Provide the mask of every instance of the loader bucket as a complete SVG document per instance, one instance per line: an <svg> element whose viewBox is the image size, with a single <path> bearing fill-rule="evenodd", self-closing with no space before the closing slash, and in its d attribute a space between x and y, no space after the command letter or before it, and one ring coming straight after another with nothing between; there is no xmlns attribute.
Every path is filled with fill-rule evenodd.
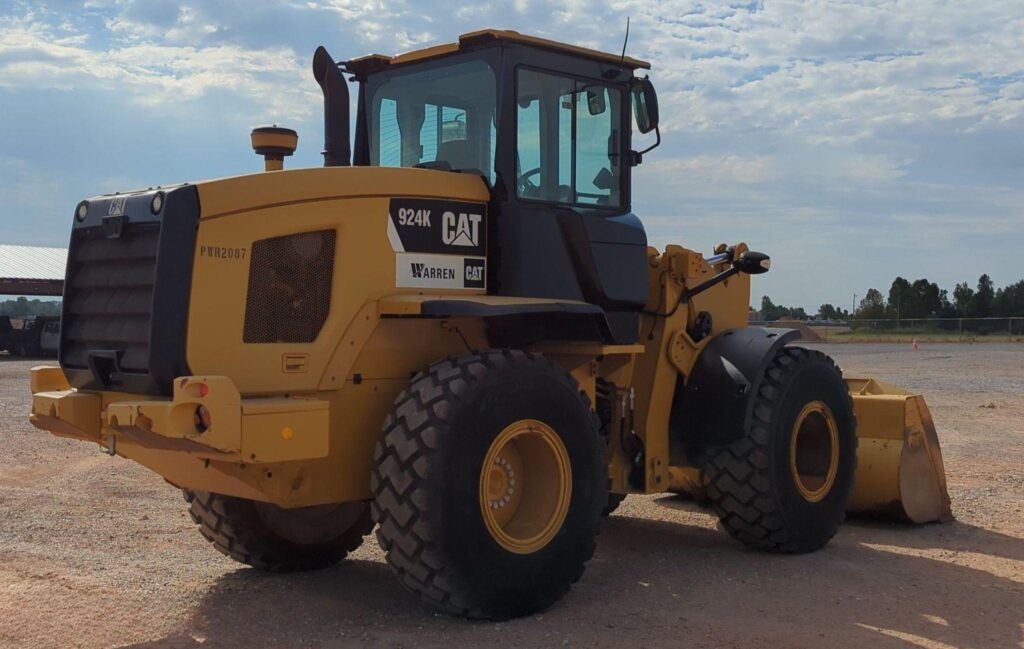
<svg viewBox="0 0 1024 649"><path fill-rule="evenodd" d="M848 379L847 383L852 397L857 421L858 461L853 491L848 511L860 515L921 523L949 521L953 519L941 452L933 420L923 397L873 379Z"/></svg>

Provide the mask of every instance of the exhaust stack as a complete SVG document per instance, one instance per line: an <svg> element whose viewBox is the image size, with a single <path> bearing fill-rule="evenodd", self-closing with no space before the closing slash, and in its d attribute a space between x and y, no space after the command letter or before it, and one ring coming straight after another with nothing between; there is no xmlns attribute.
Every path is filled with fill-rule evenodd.
<svg viewBox="0 0 1024 649"><path fill-rule="evenodd" d="M320 45L314 54L312 66L314 75L322 90L324 98L324 129L325 143L323 152L325 167L338 166L349 166L351 162L351 151L349 135L350 109L348 85L333 59L324 47Z"/></svg>

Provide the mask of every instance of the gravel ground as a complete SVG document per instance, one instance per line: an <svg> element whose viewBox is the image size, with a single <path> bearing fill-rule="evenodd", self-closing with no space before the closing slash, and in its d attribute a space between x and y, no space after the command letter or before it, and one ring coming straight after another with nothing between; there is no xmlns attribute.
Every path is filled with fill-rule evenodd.
<svg viewBox="0 0 1024 649"><path fill-rule="evenodd" d="M215 552L193 528L179 492L135 464L99 454L97 447L41 434L27 423L29 362L0 357L0 413L6 458L0 464L0 647L346 647L539 646L842 647L1024 647L1024 353L1024 345L896 345L825 345L851 377L869 375L920 391L928 398L942 441L956 522L945 525L898 527L862 522L849 522L825 550L800 557L772 556L744 550L716 529L715 518L674 496L632 497L605 523L595 558L571 594L544 614L506 623L472 623L433 614L419 606L391 577L372 539L339 567L308 575L265 575L235 564Z"/></svg>

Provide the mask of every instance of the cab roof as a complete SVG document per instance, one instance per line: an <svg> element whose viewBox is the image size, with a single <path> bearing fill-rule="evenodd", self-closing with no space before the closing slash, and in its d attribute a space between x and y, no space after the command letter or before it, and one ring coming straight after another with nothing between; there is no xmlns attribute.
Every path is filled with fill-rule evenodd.
<svg viewBox="0 0 1024 649"><path fill-rule="evenodd" d="M587 58L604 63L619 64L623 67L634 69L650 69L651 63L630 57L607 53L542 38L525 35L512 30L486 29L460 35L458 42L438 45L392 56L377 54L370 54L347 61L345 67L356 72L368 72L385 66L396 65L434 58L486 45L504 42L522 44L553 51Z"/></svg>

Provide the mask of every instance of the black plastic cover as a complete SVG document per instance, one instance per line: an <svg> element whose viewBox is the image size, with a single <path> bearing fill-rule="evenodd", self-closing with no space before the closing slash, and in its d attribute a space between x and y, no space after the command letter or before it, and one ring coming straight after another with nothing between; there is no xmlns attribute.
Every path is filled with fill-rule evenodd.
<svg viewBox="0 0 1024 649"><path fill-rule="evenodd" d="M490 304L465 300L439 300L424 301L421 306L421 317L479 317L485 319L489 342L496 347L520 347L547 341L599 341L611 344L616 342L613 327L605 311L596 305L558 302L507 304Z"/></svg>
<svg viewBox="0 0 1024 649"><path fill-rule="evenodd" d="M767 368L777 349L799 336L799 332L791 329L773 329L757 327L745 327L725 331L713 339L700 355L684 387L678 390L673 404L670 428L674 437L688 448L696 446L702 448L728 445L742 437L752 416L754 401Z"/></svg>
<svg viewBox="0 0 1024 649"><path fill-rule="evenodd" d="M648 300L647 255L647 240L642 226L635 215L629 214L612 217L581 214L574 209L559 210L558 217L581 289L586 300L610 310L639 310Z"/></svg>
<svg viewBox="0 0 1024 649"><path fill-rule="evenodd" d="M73 222L65 281L59 359L71 385L80 389L115 390L139 394L172 395L174 377L191 374L186 361L186 340L192 272L200 208L196 187L187 185L161 190L165 197L157 215L151 209L157 190L96 197L87 201L88 211L84 220Z"/></svg>

